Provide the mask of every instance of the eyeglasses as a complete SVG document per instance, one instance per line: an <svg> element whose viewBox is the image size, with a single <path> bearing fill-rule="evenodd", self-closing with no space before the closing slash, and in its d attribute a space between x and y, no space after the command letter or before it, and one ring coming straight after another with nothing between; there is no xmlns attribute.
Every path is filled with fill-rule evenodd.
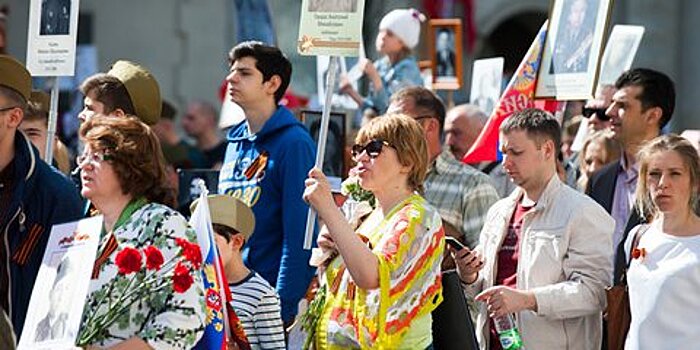
<svg viewBox="0 0 700 350"><path fill-rule="evenodd" d="M4 112L9 111L13 109L18 108L18 106L12 106L8 107L0 108L0 112Z"/></svg>
<svg viewBox="0 0 700 350"><path fill-rule="evenodd" d="M583 107L582 111L582 115L587 118L589 118L595 114L596 116L599 120L604 122L610 120L610 117L606 115L606 109L604 108L589 108Z"/></svg>
<svg viewBox="0 0 700 350"><path fill-rule="evenodd" d="M90 154L83 154L76 157L76 163L80 168L87 160L87 163L94 166L103 162L112 160L115 158L111 154L107 154L103 152L94 152Z"/></svg>
<svg viewBox="0 0 700 350"><path fill-rule="evenodd" d="M380 139L373 139L363 146L358 144L352 145L351 152L353 159L357 159L365 151L369 157L373 159L377 158L380 154L382 152L383 146L394 147L389 143Z"/></svg>

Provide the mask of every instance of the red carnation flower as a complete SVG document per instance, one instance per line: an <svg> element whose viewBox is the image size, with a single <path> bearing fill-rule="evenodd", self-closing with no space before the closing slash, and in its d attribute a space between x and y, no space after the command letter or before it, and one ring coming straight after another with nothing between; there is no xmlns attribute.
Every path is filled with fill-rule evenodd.
<svg viewBox="0 0 700 350"><path fill-rule="evenodd" d="M154 246L148 246L143 250L146 257L146 265L147 269L152 270L159 270L164 262L164 258L160 250Z"/></svg>
<svg viewBox="0 0 700 350"><path fill-rule="evenodd" d="M646 249L644 248L636 248L632 250L632 257L635 259L643 259L646 255Z"/></svg>
<svg viewBox="0 0 700 350"><path fill-rule="evenodd" d="M178 293L183 293L187 291L191 286L194 282L189 270L182 262L178 262L174 270L173 278L173 290Z"/></svg>
<svg viewBox="0 0 700 350"><path fill-rule="evenodd" d="M176 238L176 242L182 249L182 254L186 260L192 264L195 269L199 269L201 265L202 261L201 249L198 244L192 243L185 239L180 238Z"/></svg>
<svg viewBox="0 0 700 350"><path fill-rule="evenodd" d="M141 269L142 263L142 256L140 252L136 249L131 247L126 247L116 255L115 262L119 269L117 273L124 275L137 272Z"/></svg>

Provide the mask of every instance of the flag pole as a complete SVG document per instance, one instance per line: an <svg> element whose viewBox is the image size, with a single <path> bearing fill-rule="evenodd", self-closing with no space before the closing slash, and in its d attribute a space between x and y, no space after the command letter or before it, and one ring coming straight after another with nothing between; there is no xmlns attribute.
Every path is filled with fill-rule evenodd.
<svg viewBox="0 0 700 350"><path fill-rule="evenodd" d="M57 119L58 102L59 92L59 78L57 76L49 78L49 82L52 82L50 99L49 118L48 120L46 142L44 159L47 164L51 165L53 160L53 148L56 131Z"/></svg>
<svg viewBox="0 0 700 350"><path fill-rule="evenodd" d="M336 74L338 66L338 56L331 56L327 72L325 96L325 102L323 106L322 115L317 148L315 167L322 169L324 160L326 141L327 141L328 125L329 123L333 92L335 85ZM311 249L317 212L310 206L307 217L306 229L303 248L307 250Z"/></svg>
<svg viewBox="0 0 700 350"><path fill-rule="evenodd" d="M226 334L226 342L232 341L232 337L228 315L226 309L226 305L228 298L225 294L224 283L228 283L223 280L224 273L221 269L221 264L219 264L219 256L215 238L213 235L213 230L211 218L207 218L207 222L210 228L207 230L209 242L215 246L210 248L214 256L214 266L216 270L217 279L217 283L219 287L219 293L222 303L222 312L224 323L224 327ZM203 206L206 205L208 215L212 215L210 213L208 202L208 196L209 192L204 179L198 178L194 180L195 184L200 190L199 207L204 208Z"/></svg>

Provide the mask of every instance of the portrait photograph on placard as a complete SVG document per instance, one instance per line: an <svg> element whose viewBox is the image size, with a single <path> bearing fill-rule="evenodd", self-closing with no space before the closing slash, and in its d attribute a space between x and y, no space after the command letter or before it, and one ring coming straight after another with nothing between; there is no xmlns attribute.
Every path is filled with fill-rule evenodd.
<svg viewBox="0 0 700 350"><path fill-rule="evenodd" d="M345 113L339 113L331 112L328 127L328 131L322 172L329 176L342 178L344 175L344 155L346 135L345 118ZM300 119L309 132L314 142L318 143L320 131L322 111L310 111L306 110L301 112Z"/></svg>
<svg viewBox="0 0 700 350"><path fill-rule="evenodd" d="M609 19L611 0L555 0L551 8L549 26L542 59L542 65L539 71L536 93L536 97L554 97L558 100L571 100L591 98L593 94L602 50L602 42Z"/></svg>
<svg viewBox="0 0 700 350"><path fill-rule="evenodd" d="M475 60L472 69L472 79L470 93L470 103L478 106L486 115L490 115L499 99L501 93L504 59L503 57Z"/></svg>
<svg viewBox="0 0 700 350"><path fill-rule="evenodd" d="M598 81L598 85L614 84L617 77L623 72L631 67L644 33L644 27L640 26L622 25L617 25L613 27L604 52L602 57L600 73Z"/></svg>
<svg viewBox="0 0 700 350"><path fill-rule="evenodd" d="M53 226L32 293L18 349L60 349L73 348L80 331L80 324L91 278L92 265L83 262L95 260L103 219L102 215L77 221Z"/></svg>
<svg viewBox="0 0 700 350"><path fill-rule="evenodd" d="M433 85L434 89L457 90L462 86L462 26L461 19L435 19L429 21L430 56L432 61Z"/></svg>
<svg viewBox="0 0 700 350"><path fill-rule="evenodd" d="M70 27L71 7L71 0L43 0L41 5L40 28L40 35L68 35Z"/></svg>
<svg viewBox="0 0 700 350"><path fill-rule="evenodd" d="M75 76L77 34L78 30L79 4L80 0L29 0L29 18L27 36L27 50L26 67L34 77Z"/></svg>

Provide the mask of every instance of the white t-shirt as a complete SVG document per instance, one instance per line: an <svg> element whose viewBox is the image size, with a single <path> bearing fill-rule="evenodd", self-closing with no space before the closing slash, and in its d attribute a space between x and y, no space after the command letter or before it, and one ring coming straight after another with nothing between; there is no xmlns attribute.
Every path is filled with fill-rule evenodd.
<svg viewBox="0 0 700 350"><path fill-rule="evenodd" d="M688 349L700 347L700 235L688 237L677 237L663 233L653 224L641 237L638 248L647 251L645 256L632 260L627 276L629 289L631 314L632 318L625 349ZM629 236L631 241L633 235L632 231Z"/></svg>

